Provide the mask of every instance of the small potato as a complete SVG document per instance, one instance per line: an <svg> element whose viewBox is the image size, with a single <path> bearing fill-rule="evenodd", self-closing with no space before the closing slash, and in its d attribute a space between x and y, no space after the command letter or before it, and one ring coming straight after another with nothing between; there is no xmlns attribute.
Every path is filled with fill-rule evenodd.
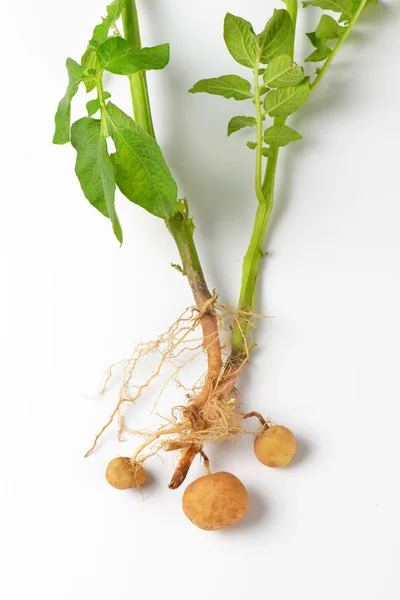
<svg viewBox="0 0 400 600"><path fill-rule="evenodd" d="M115 488L121 490L140 487L144 482L146 478L146 471L142 466L136 463L133 467L130 460L128 457L117 457L108 464L106 472L106 478L109 484Z"/></svg>
<svg viewBox="0 0 400 600"><path fill-rule="evenodd" d="M296 454L296 439L292 432L287 428L283 426L272 426L257 436L254 443L254 452L259 461L265 465L271 467L282 467L288 465Z"/></svg>
<svg viewBox="0 0 400 600"><path fill-rule="evenodd" d="M187 487L183 495L182 504L184 512L191 522L201 529L206 530L218 530L234 524L241 520L247 511L248 503L248 494L246 489L239 479L231 473L225 472L219 472L198 478Z"/></svg>

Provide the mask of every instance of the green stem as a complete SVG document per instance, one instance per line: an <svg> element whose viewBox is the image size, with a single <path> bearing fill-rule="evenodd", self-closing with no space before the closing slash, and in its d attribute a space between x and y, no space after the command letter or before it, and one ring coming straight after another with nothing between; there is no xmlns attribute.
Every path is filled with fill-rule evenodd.
<svg viewBox="0 0 400 600"><path fill-rule="evenodd" d="M207 355L207 376L202 391L197 395L196 402L199 407L206 403L215 389L222 367L222 356L219 335L219 326L214 307L214 300L207 286L193 237L194 226L188 212L188 206L186 200L176 202L174 215L164 221L176 244L182 261L183 271L188 280L199 312L198 316L202 331L204 348ZM145 73L141 72L130 77L130 83L135 119L137 123L151 135L155 137ZM126 0L125 8L123 16L125 38L139 46L141 45L137 11L135 0ZM193 444L182 451L169 486L172 489L176 489L183 481L198 451L198 447Z"/></svg>
<svg viewBox="0 0 400 600"><path fill-rule="evenodd" d="M350 34L353 27L357 21L364 9L368 1L369 0L362 0L359 8L350 22L338 40L335 46L316 77L311 86L311 89L313 92L321 81L340 48Z"/></svg>
<svg viewBox="0 0 400 600"><path fill-rule="evenodd" d="M260 200L258 177L256 179L256 194L259 202L249 246L243 262L241 290L238 305L238 317L231 338L232 356L234 357L246 354L249 328L248 313L253 312L255 293L263 253L263 242L269 219L273 206L276 171L279 148L271 146L264 181L262 188L262 195L265 201ZM327 59L311 86L312 93L321 81L340 48L349 35L354 25L363 11L368 0L362 0L359 8ZM289 12L296 30L297 8L297 0L290 0L287 4ZM287 118L278 117L274 119L274 124L285 124ZM257 162L256 172L259 173L259 156L255 157ZM256 108L258 113L257 101Z"/></svg>
<svg viewBox="0 0 400 600"><path fill-rule="evenodd" d="M258 206L249 245L243 261L241 288L237 309L238 313L231 337L231 350L233 359L239 358L248 353L249 316L254 310L255 293L261 266L262 259L265 254L263 246L266 231L274 202L274 194L277 164L280 147L271 145L263 184L261 175L262 165L262 138L263 134L259 79L258 75L259 63L259 58L255 65L255 102L257 117L256 194L258 201ZM298 5L297 0L290 0L287 4L288 11L291 17L295 31L296 27ZM280 117L274 118L274 124L285 124L287 119Z"/></svg>
<svg viewBox="0 0 400 600"><path fill-rule="evenodd" d="M193 238L194 225L188 214L187 202L178 202L174 216L165 221L167 228L175 240L182 262L183 269L188 279L197 305L200 309L206 301L212 297L207 286ZM150 135L155 138L155 134L145 71L141 71L129 77L135 121ZM141 47L141 40L138 14L135 0L125 0L125 5L123 13L123 19L124 35L126 39L136 46Z"/></svg>
<svg viewBox="0 0 400 600"><path fill-rule="evenodd" d="M150 135L155 138L155 134L151 112L146 75L143 70L129 76L130 85L135 121ZM123 21L124 35L127 41L140 48L141 46L141 40L138 16L135 0L126 0L123 12Z"/></svg>
<svg viewBox="0 0 400 600"><path fill-rule="evenodd" d="M298 0L285 0L286 6L287 6L287 10L289 13L294 26L295 27L296 26L298 9Z"/></svg>
<svg viewBox="0 0 400 600"><path fill-rule="evenodd" d="M167 227L175 241L181 258L184 275L186 275L198 308L201 309L204 304L211 296L204 275L193 237L194 228L192 220L189 216L187 206L179 202L174 216L168 219L166 222Z"/></svg>
<svg viewBox="0 0 400 600"><path fill-rule="evenodd" d="M256 286L260 270L262 259L265 254L263 250L263 243L268 222L272 211L274 199L274 188L279 148L275 146L271 148L271 153L268 160L263 187L263 195L264 201L259 203L257 210L249 246L243 261L242 274L242 282L238 306L238 316L231 337L231 350L234 357L239 356L246 353L248 332L249 328L249 318L248 313L253 312Z"/></svg>
<svg viewBox="0 0 400 600"><path fill-rule="evenodd" d="M261 107L261 102L259 80L259 69L260 63L257 59L254 70L254 99L256 111L257 129L256 152L256 164L255 183L256 195L259 202L263 203L265 200L262 188L262 162L263 154L262 156L263 140L263 117Z"/></svg>
<svg viewBox="0 0 400 600"><path fill-rule="evenodd" d="M101 120L101 125L102 133L107 139L108 135L107 113L104 96L104 92L102 78L102 74L103 73L99 72L96 77L96 87L100 106Z"/></svg>

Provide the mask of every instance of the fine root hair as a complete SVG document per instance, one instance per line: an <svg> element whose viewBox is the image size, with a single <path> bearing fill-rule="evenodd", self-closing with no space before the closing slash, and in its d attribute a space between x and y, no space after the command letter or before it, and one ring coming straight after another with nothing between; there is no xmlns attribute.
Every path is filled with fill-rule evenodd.
<svg viewBox="0 0 400 600"><path fill-rule="evenodd" d="M240 412L238 396L235 386L239 374L247 362L252 346L251 335L243 359L233 366L229 363L228 335L232 327L240 323L253 327L257 319L266 317L245 311L235 312L225 305L217 302L215 292L201 310L193 306L186 309L163 334L153 341L138 344L129 358L116 362L108 368L99 395L104 395L117 369L122 369L122 381L120 385L116 404L108 420L96 435L93 443L85 455L86 457L95 449L100 438L116 419L118 423L118 438L121 442L126 434L140 434L145 439L132 456L132 461L141 463L150 456L157 454L159 450L172 451L195 447L197 452L201 452L205 443L234 438L238 435L247 431L243 426L244 413ZM128 427L125 422L124 405L135 404L158 378L163 378L161 388L152 404L153 413L158 401L170 384L175 384L185 396L185 403L174 407L169 418L163 417L163 424L153 433L139 432ZM194 385L190 388L182 383L180 376L187 366L200 356L215 343L223 355L223 365L217 376L210 379L207 371L200 375ZM199 333L200 322L205 313L211 310L215 313L218 326L218 336L212 335L209 340ZM143 382L136 381L138 364L151 355L157 357L155 367L151 375Z"/></svg>

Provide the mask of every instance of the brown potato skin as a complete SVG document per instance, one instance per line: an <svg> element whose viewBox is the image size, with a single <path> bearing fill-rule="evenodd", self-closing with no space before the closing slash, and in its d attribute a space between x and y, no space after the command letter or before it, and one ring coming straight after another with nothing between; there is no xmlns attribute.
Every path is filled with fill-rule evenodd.
<svg viewBox="0 0 400 600"><path fill-rule="evenodd" d="M126 457L118 457L112 460L111 460L106 469L106 479L111 486L117 489L122 490L140 487L144 482L146 478L146 472L144 468L138 464L134 467L131 466L130 458Z"/></svg>
<svg viewBox="0 0 400 600"><path fill-rule="evenodd" d="M272 426L257 436L254 443L254 451L256 456L261 463L272 468L283 467L289 464L296 454L296 439L293 433L287 428L283 426Z"/></svg>
<svg viewBox="0 0 400 600"><path fill-rule="evenodd" d="M248 494L246 488L236 476L227 472L219 472L198 478L185 489L182 500L182 505L184 513L192 523L201 529L209 531L215 531L233 525L242 519L248 509Z"/></svg>

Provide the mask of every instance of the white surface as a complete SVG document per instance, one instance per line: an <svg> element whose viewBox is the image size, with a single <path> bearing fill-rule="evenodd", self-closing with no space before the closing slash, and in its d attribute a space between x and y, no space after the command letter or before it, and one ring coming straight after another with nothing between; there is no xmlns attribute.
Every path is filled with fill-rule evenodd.
<svg viewBox="0 0 400 600"><path fill-rule="evenodd" d="M258 334L259 349L241 384L243 402L292 428L300 440L300 458L293 467L280 471L267 470L253 458L250 440L210 451L214 469L231 470L245 482L252 496L249 514L239 527L213 534L197 530L183 517L180 506L181 491L172 494L166 487L171 469L170 459L148 463L155 482L141 495L114 491L104 483L103 472L108 459L134 450L135 438L118 446L114 427L88 461L81 456L113 406L113 394L96 400L97 386L107 365L128 354L137 341L154 338L191 300L186 282L168 265L178 257L163 224L121 198L117 202L127 241L119 250L108 223L83 198L73 172L74 150L51 146L53 112L65 86L64 59L69 55L78 59L90 32L104 9L102 1L34 2L6 2L2 38L2 189L1 250L2 312L1 445L2 451L1 540L4 550L0 588L3 599L81 600L157 597L169 600L268 596L277 600L394 599L399 597L399 470L400 208L398 188L399 92L398 40L400 12L396 1L367 14L308 106L291 121L305 139L284 152L279 168L278 203L266 247L270 253L263 274L257 309L276 318ZM252 186L254 156L245 146L246 135L225 136L228 117L244 112L244 105L214 97L188 95L186 91L198 78L242 71L226 52L220 31L226 10L245 16L260 30L277 2L230 0L187 2L176 0L139 1L145 43L172 42L172 61L167 70L149 76L159 141L184 193L189 197L198 229L196 237L210 285L217 288L223 301L234 304L239 286L240 268L255 208ZM310 31L318 18L318 11L301 12L300 31ZM129 107L127 87L122 79L113 96ZM146 418L150 397L136 411L143 423L158 421ZM202 471L197 463L189 479ZM300 56L310 49L300 42Z"/></svg>

